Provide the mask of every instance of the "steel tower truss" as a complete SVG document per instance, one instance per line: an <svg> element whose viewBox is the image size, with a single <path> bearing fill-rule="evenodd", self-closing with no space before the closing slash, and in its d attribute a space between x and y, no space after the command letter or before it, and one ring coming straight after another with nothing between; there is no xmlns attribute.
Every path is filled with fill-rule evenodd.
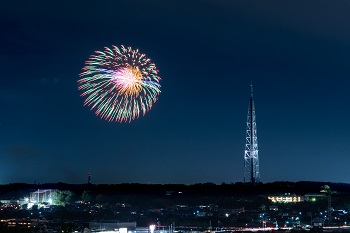
<svg viewBox="0 0 350 233"><path fill-rule="evenodd" d="M244 183L250 183L254 184L260 181L259 164L258 150L257 131L256 118L255 113L255 109L253 97L253 87L251 84L251 95L248 108L247 122L246 135L246 139L244 159L245 160L244 177Z"/></svg>

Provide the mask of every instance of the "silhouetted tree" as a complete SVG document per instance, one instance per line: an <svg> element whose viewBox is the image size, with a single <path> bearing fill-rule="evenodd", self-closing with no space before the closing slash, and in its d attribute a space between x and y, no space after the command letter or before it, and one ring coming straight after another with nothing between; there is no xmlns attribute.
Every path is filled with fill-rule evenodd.
<svg viewBox="0 0 350 233"><path fill-rule="evenodd" d="M91 191L86 191L86 190L82 193L81 200L82 198L82 202L87 203L91 202L93 199L91 193Z"/></svg>
<svg viewBox="0 0 350 233"><path fill-rule="evenodd" d="M59 191L56 191L55 196L56 204L63 205L70 204L72 203L72 199L74 195L74 193L73 192L68 190L61 191L57 190Z"/></svg>

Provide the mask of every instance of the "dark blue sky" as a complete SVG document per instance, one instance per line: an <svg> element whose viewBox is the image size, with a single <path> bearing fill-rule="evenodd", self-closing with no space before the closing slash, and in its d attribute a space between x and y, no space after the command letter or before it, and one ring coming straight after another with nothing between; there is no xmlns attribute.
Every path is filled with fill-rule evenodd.
<svg viewBox="0 0 350 233"><path fill-rule="evenodd" d="M0 6L0 103L2 107L0 118L0 183L21 182L54 182L83 183L87 181L87 172L91 170L93 183L122 183L126 182L157 183L243 182L246 116L250 92L249 83L253 80L257 119L261 180L265 182L306 180L313 181L349 182L350 146L349 96L350 72L350 4L347 0L329 1L297 1L293 0L253 1L212 0L142 1L65 1L8 1ZM151 111L131 123L110 123L97 117L85 107L77 89L78 76L90 54L113 44L131 46L148 55L160 70L162 93Z"/></svg>

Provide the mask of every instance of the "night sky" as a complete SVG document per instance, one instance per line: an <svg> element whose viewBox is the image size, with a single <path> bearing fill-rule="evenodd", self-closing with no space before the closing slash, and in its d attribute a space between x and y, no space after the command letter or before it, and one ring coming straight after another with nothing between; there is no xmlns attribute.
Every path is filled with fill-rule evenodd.
<svg viewBox="0 0 350 233"><path fill-rule="evenodd" d="M28 183L86 183L89 170L94 183L155 183L159 184L182 183L187 184L213 182L218 184L243 181L246 121L250 91L250 83L253 82L257 121L261 182L286 181L321 181L350 183L349 169L350 161L350 111L349 107L350 61L350 2L346 0L310 1L284 0L262 1L206 0L148 1L144 0L106 1L3 1L0 5L0 102L1 106L0 125L0 184L23 182ZM77 81L84 63L95 50L102 50L105 46L122 45L140 49L156 64L161 80L162 92L150 112L131 123L106 122L83 105L84 98L80 97Z"/></svg>

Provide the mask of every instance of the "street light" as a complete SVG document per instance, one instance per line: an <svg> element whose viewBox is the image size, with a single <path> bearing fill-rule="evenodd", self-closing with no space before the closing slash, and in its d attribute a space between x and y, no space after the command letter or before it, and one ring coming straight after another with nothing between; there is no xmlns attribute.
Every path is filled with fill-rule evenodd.
<svg viewBox="0 0 350 233"><path fill-rule="evenodd" d="M154 233L155 227L155 225L150 225L149 228L151 233Z"/></svg>

